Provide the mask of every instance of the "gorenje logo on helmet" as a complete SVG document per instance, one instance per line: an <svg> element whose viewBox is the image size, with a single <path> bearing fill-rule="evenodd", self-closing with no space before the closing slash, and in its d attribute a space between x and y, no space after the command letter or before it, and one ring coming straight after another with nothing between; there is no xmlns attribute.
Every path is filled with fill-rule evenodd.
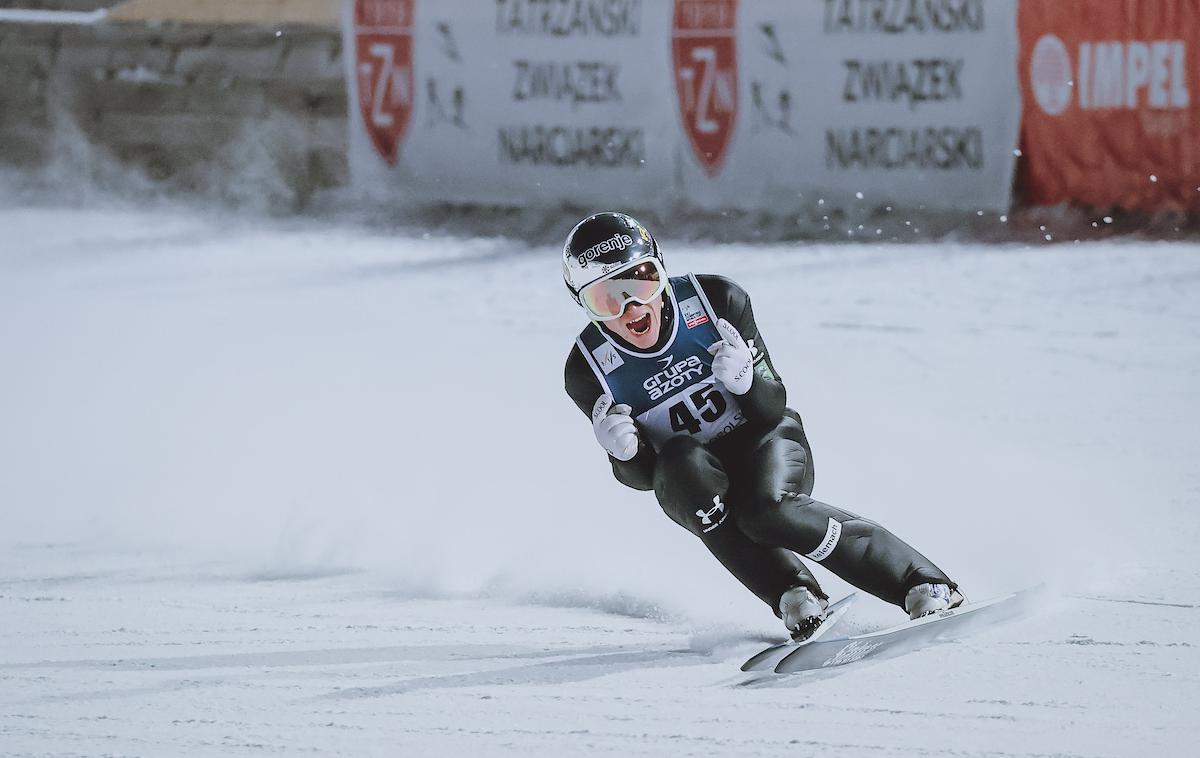
<svg viewBox="0 0 1200 758"><path fill-rule="evenodd" d="M616 250L624 250L634 244L632 237L626 234L617 233L610 238L602 241L587 249L578 255L578 261L580 265L585 265L595 259L606 253Z"/></svg>
<svg viewBox="0 0 1200 758"><path fill-rule="evenodd" d="M649 399L656 400L674 389L685 386L695 379L702 378L704 371L704 366L698 357L693 355L681 362L668 365L665 369L654 374L643 382L643 387L649 394Z"/></svg>

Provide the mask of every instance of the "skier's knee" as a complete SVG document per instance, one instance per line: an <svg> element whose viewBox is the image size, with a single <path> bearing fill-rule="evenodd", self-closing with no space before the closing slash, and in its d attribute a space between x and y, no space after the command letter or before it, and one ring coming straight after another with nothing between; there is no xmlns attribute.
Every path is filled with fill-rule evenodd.
<svg viewBox="0 0 1200 758"><path fill-rule="evenodd" d="M739 501L736 518L740 529L752 539L762 544L783 544L786 540L783 535L809 520L811 506L817 502L804 493L762 488ZM788 512L784 509L802 509Z"/></svg>
<svg viewBox="0 0 1200 758"><path fill-rule="evenodd" d="M654 477L654 489L660 505L672 520L699 535L703 535L724 520L726 513L722 500L728 487L728 480L718 460L700 443L689 437L680 436L670 439L659 452Z"/></svg>
<svg viewBox="0 0 1200 758"><path fill-rule="evenodd" d="M779 540L775 538L775 529L771 515L765 509L742 503L738 509L736 516L737 528L757 543L767 545L779 544Z"/></svg>
<svg viewBox="0 0 1200 758"><path fill-rule="evenodd" d="M720 471L720 467L714 456L699 442L690 437L681 435L669 439L659 451L655 472L656 489L660 482L664 483L674 480L694 480L698 477L709 478L715 472Z"/></svg>

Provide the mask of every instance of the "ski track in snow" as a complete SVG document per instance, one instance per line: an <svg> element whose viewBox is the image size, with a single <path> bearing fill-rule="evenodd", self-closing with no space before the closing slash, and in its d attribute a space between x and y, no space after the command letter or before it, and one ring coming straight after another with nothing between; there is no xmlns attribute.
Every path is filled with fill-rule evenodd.
<svg viewBox="0 0 1200 758"><path fill-rule="evenodd" d="M1193 559L1200 526L1200 256L1196 245L1119 242L1047 246L674 245L663 231L669 268L729 274L754 295L757 320L815 446L816 496L879 520L916 544L979 599L1046 581L1049 599L1025 620L892 659L786 678L740 675L738 664L780 633L774 616L734 582L646 496L612 483L585 421L561 392L561 366L581 321L558 279L557 251L508 239L455 239L290 221L262 222L189 212L0 208L0 349L0 756L344 754L349 755L720 755L1187 756L1200 740L1200 578ZM864 597L840 625L848 634L897 622L899 611ZM831 595L849 587L817 568Z"/></svg>

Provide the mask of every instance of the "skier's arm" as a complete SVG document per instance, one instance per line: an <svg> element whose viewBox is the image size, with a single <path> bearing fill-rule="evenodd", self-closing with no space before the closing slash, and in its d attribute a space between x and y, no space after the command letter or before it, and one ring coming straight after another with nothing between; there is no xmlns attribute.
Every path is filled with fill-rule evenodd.
<svg viewBox="0 0 1200 758"><path fill-rule="evenodd" d="M786 406L786 389L774 368L768 351L756 324L748 294L738 285L725 277L699 274L697 278L710 302L717 317L729 321L738 331L747 343L753 342L758 351L754 361L754 379L749 391L737 399L751 424L766 428L773 427L781 420Z"/></svg>
<svg viewBox="0 0 1200 758"><path fill-rule="evenodd" d="M567 393L589 421L595 401L605 392L577 346L572 351L567 361L564 373L564 380ZM617 480L634 489L647 491L653 489L653 476L656 460L656 454L653 448L643 440L639 439L638 451L634 457L627 461L621 461L610 455L608 457Z"/></svg>

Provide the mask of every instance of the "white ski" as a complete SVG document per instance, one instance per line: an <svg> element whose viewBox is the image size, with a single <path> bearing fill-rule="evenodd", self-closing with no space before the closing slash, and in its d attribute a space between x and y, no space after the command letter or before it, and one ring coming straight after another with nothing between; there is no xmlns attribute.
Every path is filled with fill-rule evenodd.
<svg viewBox="0 0 1200 758"><path fill-rule="evenodd" d="M857 596L854 592L827 607L825 619L807 639L801 642L789 641L769 647L748 659L741 667L742 671L768 670L773 668L781 659L797 648L814 642L827 633L848 610Z"/></svg>
<svg viewBox="0 0 1200 758"><path fill-rule="evenodd" d="M844 665L865 659L896 655L912 651L944 639L960 636L969 631L1014 618L1028 611L1036 594L1040 591L1040 587L981 602L968 604L942 611L890 628L864 634L819 641L793 650L780 660L774 669L776 673L791 673Z"/></svg>

